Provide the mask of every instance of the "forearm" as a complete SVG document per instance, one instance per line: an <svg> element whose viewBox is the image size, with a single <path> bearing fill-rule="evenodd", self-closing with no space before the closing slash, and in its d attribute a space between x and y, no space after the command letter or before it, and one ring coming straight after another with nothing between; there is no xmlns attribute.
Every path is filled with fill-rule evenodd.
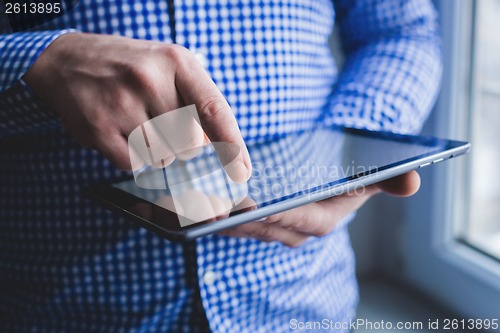
<svg viewBox="0 0 500 333"><path fill-rule="evenodd" d="M351 0L336 0L343 44L346 54L346 62L332 95L326 122L359 127L405 133L415 132L420 129L431 109L438 92L442 71L440 43L436 14L430 1L412 0L387 0L373 1Z"/></svg>
<svg viewBox="0 0 500 333"><path fill-rule="evenodd" d="M389 39L365 46L349 56L338 82L331 100L326 122L349 126L368 128L374 130L383 130L402 133L411 133L418 132L426 119L436 98L439 88L442 71L440 52L437 42L431 40Z"/></svg>

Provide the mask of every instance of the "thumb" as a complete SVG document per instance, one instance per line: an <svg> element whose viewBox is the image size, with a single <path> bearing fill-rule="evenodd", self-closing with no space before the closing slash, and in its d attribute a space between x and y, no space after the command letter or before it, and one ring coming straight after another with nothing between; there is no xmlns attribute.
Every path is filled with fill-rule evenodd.
<svg viewBox="0 0 500 333"><path fill-rule="evenodd" d="M391 195L397 196L404 197L410 196L414 194L420 189L421 180L419 175L416 171L412 171L405 174L392 178L388 179L376 184L379 189Z"/></svg>

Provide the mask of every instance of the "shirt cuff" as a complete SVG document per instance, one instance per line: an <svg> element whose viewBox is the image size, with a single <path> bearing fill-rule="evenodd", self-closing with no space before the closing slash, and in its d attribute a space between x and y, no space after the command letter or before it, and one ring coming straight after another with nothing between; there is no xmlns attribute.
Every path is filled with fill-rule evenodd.
<svg viewBox="0 0 500 333"><path fill-rule="evenodd" d="M44 50L57 38L61 35L77 31L73 29L64 29L66 30L13 33L0 36L0 93L11 87L21 78L37 59Z"/></svg>

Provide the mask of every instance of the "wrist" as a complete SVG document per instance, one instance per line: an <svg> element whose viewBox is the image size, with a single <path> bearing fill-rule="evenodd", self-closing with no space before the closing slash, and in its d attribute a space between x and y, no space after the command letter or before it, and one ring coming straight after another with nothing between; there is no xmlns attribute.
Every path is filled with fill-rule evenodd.
<svg viewBox="0 0 500 333"><path fill-rule="evenodd" d="M26 72L22 78L25 83L38 98L48 106L49 106L47 102L51 99L51 95L52 88L57 80L58 74L56 74L62 70L62 66L68 58L71 45L75 46L74 41L82 34L71 32L70 33L66 33L58 37L53 41L48 46Z"/></svg>
<svg viewBox="0 0 500 333"><path fill-rule="evenodd" d="M61 65L61 60L69 54L67 53L75 38L78 38L78 33L69 33L68 34L64 34L58 37L53 41L48 46L40 55L30 68L26 72L23 78L30 86L32 81L37 81L44 77L49 77L50 70L58 68L58 65Z"/></svg>

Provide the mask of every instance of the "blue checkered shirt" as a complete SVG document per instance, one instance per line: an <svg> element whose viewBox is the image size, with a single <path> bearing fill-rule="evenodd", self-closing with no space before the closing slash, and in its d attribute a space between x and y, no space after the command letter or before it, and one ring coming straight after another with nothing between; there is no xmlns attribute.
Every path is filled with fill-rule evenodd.
<svg viewBox="0 0 500 333"><path fill-rule="evenodd" d="M175 25L170 25L169 2L165 0L81 0L74 9L51 21L27 30L13 29L4 16L0 21L0 214L0 332L11 332L287 332L295 328L291 323L327 320L347 322L354 317L357 298L354 260L345 221L327 236L309 239L303 246L291 249L279 243L212 235L187 244L172 243L92 205L79 195L82 186L123 176L95 151L79 146L22 82L21 77L45 48L60 35L72 31L112 34L171 43L175 34L177 43L204 55L207 60L207 70L236 113L243 137L248 142L309 128L319 123L348 125L406 133L418 131L430 110L437 93L441 72L440 53L435 11L428 0L293 0L285 1L263 0L175 0ZM332 56L328 41L336 21L346 59L340 72Z"/></svg>

